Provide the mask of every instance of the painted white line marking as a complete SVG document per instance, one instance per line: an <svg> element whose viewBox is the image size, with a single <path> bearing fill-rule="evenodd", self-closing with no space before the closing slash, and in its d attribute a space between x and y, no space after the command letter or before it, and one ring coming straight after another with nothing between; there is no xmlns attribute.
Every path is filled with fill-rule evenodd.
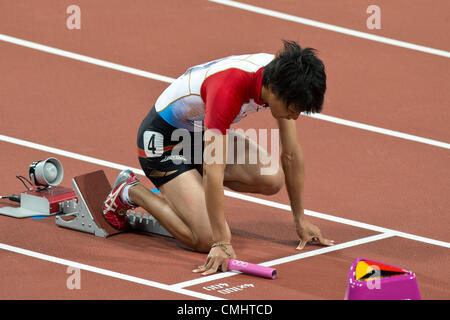
<svg viewBox="0 0 450 320"><path fill-rule="evenodd" d="M370 125L365 124L352 121L346 120L331 116L322 114L312 114L307 116L314 118L346 126L360 129L377 133L394 137L407 140L421 143L446 149L450 149L450 144L443 142L409 134L404 133Z"/></svg>
<svg viewBox="0 0 450 320"><path fill-rule="evenodd" d="M49 147L44 145L31 142L24 140L11 137L0 134L0 140L2 141L11 143L38 150L63 156L70 158L79 160L90 163L96 164L101 166L108 167L116 169L121 170L129 169L130 167L99 159L93 157L87 156L82 155L75 153L52 147ZM143 171L138 169L134 169L137 174L145 175Z"/></svg>
<svg viewBox="0 0 450 320"><path fill-rule="evenodd" d="M389 238L394 236L393 234L385 233L371 236L343 243L334 245L329 247L325 247L307 252L281 258L258 264L260 265L270 267L287 263L315 256L348 248L380 240ZM171 285L171 287L178 288L183 288L196 285L203 283L234 276L241 273L234 271L228 271L230 272L219 273L183 282L178 283Z"/></svg>
<svg viewBox="0 0 450 320"><path fill-rule="evenodd" d="M355 37L386 44L435 55L450 58L450 52L419 45L407 42L367 33L355 30L321 22L292 15L243 3L229 0L208 0L208 1L224 5L259 14L268 16L309 26L330 31Z"/></svg>
<svg viewBox="0 0 450 320"><path fill-rule="evenodd" d="M47 261L84 270L95 273L123 280L139 284L164 290L202 299L211 300L224 300L224 299L214 296L174 287L173 286L132 276L125 274L112 271L105 269L99 268L84 264L36 252L21 248L0 243L0 249L6 250L12 252Z"/></svg>
<svg viewBox="0 0 450 320"><path fill-rule="evenodd" d="M0 34L0 40L22 46L44 52L91 64L135 75L159 81L170 83L174 81L175 79L157 74L118 64L102 60L79 54L55 48L48 46L17 38L2 34Z"/></svg>
<svg viewBox="0 0 450 320"><path fill-rule="evenodd" d="M8 142L22 146L63 156L95 164L120 170L129 169L133 170L138 175L145 176L143 170L102 160L87 156L80 155L76 153L70 152L56 148L50 147L19 139L10 137L4 135L0 135L0 141ZM388 233L408 239L422 242L444 247L450 248L450 243L398 231L352 220L338 217L309 210L305 210L306 215L315 217L321 219L331 221L356 227L383 233ZM287 211L292 211L289 205L279 203L227 190L224 191L226 196L267 206Z"/></svg>
<svg viewBox="0 0 450 320"><path fill-rule="evenodd" d="M450 248L450 243L438 240L428 238L395 230L377 226L349 219L334 216L306 209L304 211L305 215L311 216L316 218L330 221L355 227L369 230L377 232L386 233L411 240L413 240L443 247ZM225 195L235 198L267 206L272 207L291 212L291 208L289 205L283 204L268 200L262 199L244 194L242 194L225 190Z"/></svg>
<svg viewBox="0 0 450 320"><path fill-rule="evenodd" d="M1 34L0 35L0 40L22 46L45 52L88 63L132 74L159 81L170 83L176 79L161 75L105 61L78 54L55 48L24 40ZM430 139L399 132L378 127L347 120L321 114L309 115L314 118L342 125L361 129L395 137L443 148L450 149L450 144Z"/></svg>

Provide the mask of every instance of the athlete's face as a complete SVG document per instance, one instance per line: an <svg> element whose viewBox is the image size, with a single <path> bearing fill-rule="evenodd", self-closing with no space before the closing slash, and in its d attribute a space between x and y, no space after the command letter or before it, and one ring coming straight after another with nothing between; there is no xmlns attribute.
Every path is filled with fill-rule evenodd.
<svg viewBox="0 0 450 320"><path fill-rule="evenodd" d="M268 88L264 88L262 94L262 98L269 106L273 117L277 119L292 119L296 120L299 117L300 113L295 109L293 105L287 106L285 102L281 99L273 92L270 87Z"/></svg>

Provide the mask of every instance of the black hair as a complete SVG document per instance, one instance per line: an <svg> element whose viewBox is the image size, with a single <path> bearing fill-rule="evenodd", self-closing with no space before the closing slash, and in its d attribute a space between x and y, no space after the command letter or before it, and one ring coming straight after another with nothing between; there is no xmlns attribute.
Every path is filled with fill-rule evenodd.
<svg viewBox="0 0 450 320"><path fill-rule="evenodd" d="M306 48L302 49L299 44L294 41L289 41L283 40L284 45L284 49L279 52L275 59L265 66L263 70L263 78L262 83L265 87L272 86L272 91L289 106L293 104L297 111L309 113L318 113L322 111L324 96L326 89L326 76L324 64L316 55L317 50L313 48Z"/></svg>

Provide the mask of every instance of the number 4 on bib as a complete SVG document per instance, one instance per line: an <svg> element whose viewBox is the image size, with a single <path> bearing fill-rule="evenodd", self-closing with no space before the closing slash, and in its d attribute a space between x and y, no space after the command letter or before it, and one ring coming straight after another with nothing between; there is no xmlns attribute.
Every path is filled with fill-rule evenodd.
<svg viewBox="0 0 450 320"><path fill-rule="evenodd" d="M143 137L144 147L145 153L147 157L158 157L162 155L164 151L163 150L163 136L161 133L152 131L145 131Z"/></svg>

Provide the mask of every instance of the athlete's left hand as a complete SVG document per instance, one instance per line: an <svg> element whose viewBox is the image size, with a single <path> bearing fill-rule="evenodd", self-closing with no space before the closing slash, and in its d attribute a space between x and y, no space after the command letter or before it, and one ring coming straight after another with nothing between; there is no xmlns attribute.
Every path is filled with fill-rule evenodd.
<svg viewBox="0 0 450 320"><path fill-rule="evenodd" d="M323 237L319 228L307 220L303 218L296 226L296 230L300 240L299 244L296 249L301 251L305 247L307 243L315 244L319 244L325 246L331 246L335 244L334 240L330 240Z"/></svg>

